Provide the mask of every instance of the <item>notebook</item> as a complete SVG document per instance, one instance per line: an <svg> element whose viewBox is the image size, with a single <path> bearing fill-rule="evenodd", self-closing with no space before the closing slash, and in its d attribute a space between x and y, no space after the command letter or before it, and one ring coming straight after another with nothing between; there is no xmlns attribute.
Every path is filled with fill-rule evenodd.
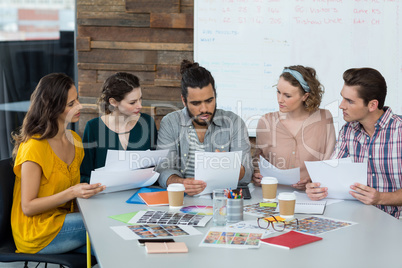
<svg viewBox="0 0 402 268"><path fill-rule="evenodd" d="M263 243L267 244L284 248L291 249L297 247L314 242L324 239L322 237L306 234L294 231L290 231L290 232L277 236L263 239L259 240Z"/></svg>
<svg viewBox="0 0 402 268"><path fill-rule="evenodd" d="M158 192L140 193L139 194L140 198L144 201L147 206L158 206L169 205L168 194L168 192L166 191L162 191Z"/></svg>
<svg viewBox="0 0 402 268"><path fill-rule="evenodd" d="M145 242L146 252L150 254L157 253L187 253L188 249L185 243L183 242L177 242L159 243L153 243Z"/></svg>
<svg viewBox="0 0 402 268"><path fill-rule="evenodd" d="M295 209L294 213L299 214L316 214L320 215L324 214L324 213L326 206L326 201L299 201L296 199ZM275 211L275 212L279 212L279 207L278 205Z"/></svg>

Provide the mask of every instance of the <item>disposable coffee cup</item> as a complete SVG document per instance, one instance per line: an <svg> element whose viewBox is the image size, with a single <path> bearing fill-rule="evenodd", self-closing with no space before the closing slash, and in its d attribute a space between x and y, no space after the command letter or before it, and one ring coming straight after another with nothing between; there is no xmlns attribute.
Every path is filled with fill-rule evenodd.
<svg viewBox="0 0 402 268"><path fill-rule="evenodd" d="M167 190L168 191L169 207L172 209L180 209L183 205L184 194L185 188L183 184L179 183L173 183L168 185Z"/></svg>
<svg viewBox="0 0 402 268"><path fill-rule="evenodd" d="M277 190L278 180L274 177L263 177L261 181L262 190L263 194L263 200L272 202L275 201Z"/></svg>
<svg viewBox="0 0 402 268"><path fill-rule="evenodd" d="M296 200L296 196L294 193L288 192L283 192L285 193L281 193L278 195L279 207L280 216L286 220L290 220L294 219L294 213Z"/></svg>

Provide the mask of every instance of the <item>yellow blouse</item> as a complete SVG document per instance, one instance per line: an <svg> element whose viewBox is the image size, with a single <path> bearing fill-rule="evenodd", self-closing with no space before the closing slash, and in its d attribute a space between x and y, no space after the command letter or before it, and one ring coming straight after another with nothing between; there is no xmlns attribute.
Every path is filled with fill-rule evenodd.
<svg viewBox="0 0 402 268"><path fill-rule="evenodd" d="M65 219L66 214L73 211L73 202L70 201L53 209L37 215L29 217L23 213L21 205L21 167L24 162L29 161L37 163L42 169L41 183L38 194L38 197L50 196L66 189L80 182L80 166L84 156L81 138L75 132L71 131L74 137L75 155L73 162L69 166L59 158L53 151L47 140L40 140L30 139L26 142L20 144L14 166L14 173L16 174L11 215L11 222L13 235L16 246L19 253L37 253L49 244L55 238L62 227Z"/></svg>

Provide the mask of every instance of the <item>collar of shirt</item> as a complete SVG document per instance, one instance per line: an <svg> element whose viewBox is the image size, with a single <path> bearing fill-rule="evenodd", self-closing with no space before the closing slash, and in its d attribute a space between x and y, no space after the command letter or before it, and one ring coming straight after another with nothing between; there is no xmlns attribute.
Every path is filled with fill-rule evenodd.
<svg viewBox="0 0 402 268"><path fill-rule="evenodd" d="M384 112L384 113L377 121L375 125L375 128L378 129L386 128L386 127L389 123L393 115L392 109L389 107L384 106L383 110ZM362 131L365 133L366 133L363 128L361 124L357 121L355 121L350 123L351 127L356 131Z"/></svg>

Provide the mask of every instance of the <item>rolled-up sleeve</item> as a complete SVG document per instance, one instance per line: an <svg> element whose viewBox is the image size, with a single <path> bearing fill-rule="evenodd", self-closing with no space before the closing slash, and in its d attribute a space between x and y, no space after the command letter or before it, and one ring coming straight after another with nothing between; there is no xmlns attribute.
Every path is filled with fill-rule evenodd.
<svg viewBox="0 0 402 268"><path fill-rule="evenodd" d="M172 117L166 115L162 120L160 125L159 134L158 132L157 150L169 150L168 156L160 162L160 163L157 167L156 171L160 173L158 181L161 187L166 188L167 186L167 181L170 176L174 174L183 177L183 174L179 171L178 162L177 158L180 153L180 146L178 130L178 126L177 122L172 122Z"/></svg>

